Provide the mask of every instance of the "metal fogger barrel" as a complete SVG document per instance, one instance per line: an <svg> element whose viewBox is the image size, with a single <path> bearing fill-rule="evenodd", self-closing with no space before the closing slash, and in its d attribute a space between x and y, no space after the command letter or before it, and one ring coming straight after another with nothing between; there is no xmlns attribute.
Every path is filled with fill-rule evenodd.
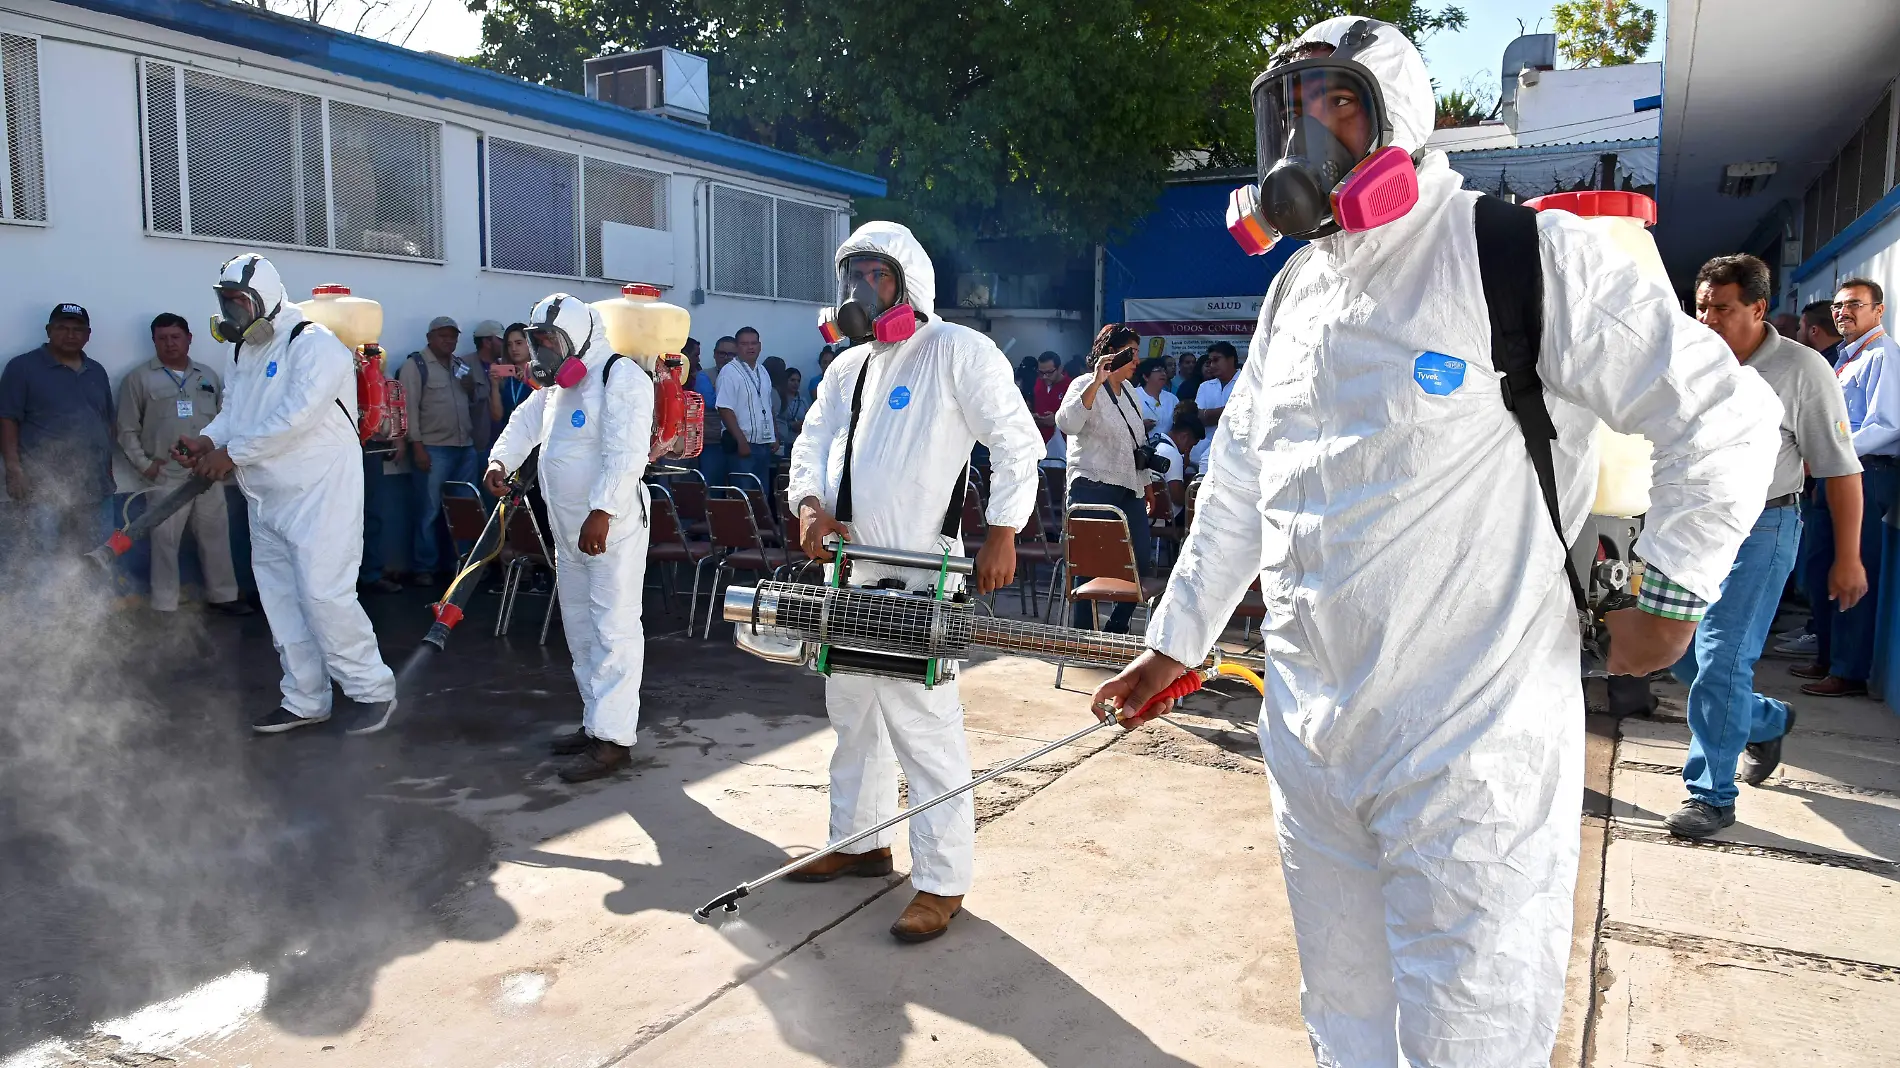
<svg viewBox="0 0 1900 1068"><path fill-rule="evenodd" d="M1119 668L1135 660L1145 649L1142 637L1078 629L988 615L963 596L944 597L935 592L764 581L753 587L729 587L723 602L723 618L735 624L735 644L769 661L791 664L810 663L823 672L839 671L925 681L925 664L968 658L974 650L991 650L1051 661ZM974 565L969 559L850 545L844 551L853 559L967 575Z"/></svg>

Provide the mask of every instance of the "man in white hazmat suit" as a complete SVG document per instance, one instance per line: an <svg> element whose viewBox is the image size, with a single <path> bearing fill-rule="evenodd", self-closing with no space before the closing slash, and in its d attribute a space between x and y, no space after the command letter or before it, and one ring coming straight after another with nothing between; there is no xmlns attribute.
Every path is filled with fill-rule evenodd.
<svg viewBox="0 0 1900 1068"><path fill-rule="evenodd" d="M834 534L862 544L929 553L963 553L957 529L968 460L976 442L987 444L992 464L987 536L975 559L979 593L1009 584L1015 573L1014 535L1030 518L1044 446L1005 356L985 336L934 316L934 268L909 229L887 221L862 225L837 251L841 299L826 321L826 339L850 338L854 344L830 365L792 451L788 499L798 503L802 545L814 558L831 559L823 538ZM826 682L827 709L838 740L830 770L830 841L836 842L897 814L896 763L901 763L914 803L968 783L971 774L958 689L952 678L927 689L919 682L836 672ZM890 931L903 942L927 941L945 932L973 878L974 808L967 794L911 819L912 883L918 893ZM789 876L803 882L890 874L892 831L885 831L858 853L824 857ZM854 563L848 580L859 587L894 580L917 592L935 585L938 573Z"/></svg>
<svg viewBox="0 0 1900 1068"><path fill-rule="evenodd" d="M527 370L535 391L516 408L492 449L485 478L490 493L505 494L505 481L539 445L538 477L556 545L557 594L583 707L583 729L553 742L554 753L571 757L557 772L564 781L579 782L603 777L629 764L637 732L644 658L642 596L649 536L647 491L642 481L651 443L654 394L653 381L633 358L614 358L599 312L577 297L556 293L537 303L529 319L529 338L535 354Z"/></svg>
<svg viewBox="0 0 1900 1068"><path fill-rule="evenodd" d="M1151 651L1097 692L1097 712L1141 705L1209 651L1252 581L1263 589L1266 693L1259 730L1301 960L1303 1013L1321 1066L1515 1068L1548 1063L1560 1015L1578 857L1584 735L1577 616L1528 446L1491 366L1492 336L1474 233L1475 201L1441 153L1418 151L1432 127L1433 94L1419 54L1394 26L1343 16L1312 27L1254 84L1265 221L1278 233L1314 242L1274 281L1244 368L1216 433L1192 531L1146 636ZM1553 211L1517 219L1543 274L1542 341L1535 367L1557 430L1554 486L1567 537L1574 537L1594 495L1596 419L1654 443L1653 501L1637 550L1650 566L1640 608L1612 613L1612 673L1644 674L1678 659L1762 505L1777 445L1779 408L1772 392L1613 244L1607 223ZM1360 162L1401 179L1392 195L1355 202Z"/></svg>
<svg viewBox="0 0 1900 1068"><path fill-rule="evenodd" d="M350 350L326 327L304 319L269 260L249 252L223 264L216 287L222 313L213 323L214 337L235 343L220 413L187 445L197 474L216 479L233 472L247 501L254 578L283 668L282 706L252 723L258 733L277 733L322 722L331 716L333 677L356 705L345 731L357 735L383 729L396 705L395 676L381 658L374 631L357 598L356 581L363 545L363 484L354 363Z"/></svg>

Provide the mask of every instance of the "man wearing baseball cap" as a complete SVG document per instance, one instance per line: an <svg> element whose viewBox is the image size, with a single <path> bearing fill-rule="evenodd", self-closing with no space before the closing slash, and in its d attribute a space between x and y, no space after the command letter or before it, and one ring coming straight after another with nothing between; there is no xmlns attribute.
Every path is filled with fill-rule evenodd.
<svg viewBox="0 0 1900 1068"><path fill-rule="evenodd" d="M500 427L504 424L500 386L501 376L492 373L497 366L507 366L504 338L505 326L497 320L485 319L476 324L472 332L475 359L470 361L472 389L471 412L473 437L478 457L486 456Z"/></svg>
<svg viewBox="0 0 1900 1068"><path fill-rule="evenodd" d="M97 542L102 534L102 502L113 490L111 455L115 436L112 393L106 370L84 352L90 337L90 313L77 303L56 304L46 321L46 344L11 359L0 373L0 455L4 456L6 492L13 501L26 503L33 534L44 547L83 548Z"/></svg>
<svg viewBox="0 0 1900 1068"><path fill-rule="evenodd" d="M438 316L429 322L425 348L409 354L397 374L404 390L408 419L408 441L414 468L417 519L412 546L413 585L434 587L440 559L438 532L444 483L452 481L474 483L480 471L475 445L471 402L474 397L474 373L468 362L454 354L461 332L453 317Z"/></svg>

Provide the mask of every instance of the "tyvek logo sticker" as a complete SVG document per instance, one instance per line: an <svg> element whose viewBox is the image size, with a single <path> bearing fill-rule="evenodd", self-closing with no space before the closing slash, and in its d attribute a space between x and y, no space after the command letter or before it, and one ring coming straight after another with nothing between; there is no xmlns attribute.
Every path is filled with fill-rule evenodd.
<svg viewBox="0 0 1900 1068"><path fill-rule="evenodd" d="M279 367L275 361L271 361L267 365L265 374L267 378L274 377Z"/></svg>
<svg viewBox="0 0 1900 1068"><path fill-rule="evenodd" d="M578 409L573 412L570 420L571 424L574 428L580 428L585 425L586 419L584 411Z"/></svg>
<svg viewBox="0 0 1900 1068"><path fill-rule="evenodd" d="M1421 353L1414 361L1414 378L1423 391L1432 395L1449 395L1461 387L1465 377L1466 361L1440 353L1430 351Z"/></svg>
<svg viewBox="0 0 1900 1068"><path fill-rule="evenodd" d="M908 406L911 398L911 391L905 386L896 386L890 394L888 401L889 407L894 410L900 410Z"/></svg>

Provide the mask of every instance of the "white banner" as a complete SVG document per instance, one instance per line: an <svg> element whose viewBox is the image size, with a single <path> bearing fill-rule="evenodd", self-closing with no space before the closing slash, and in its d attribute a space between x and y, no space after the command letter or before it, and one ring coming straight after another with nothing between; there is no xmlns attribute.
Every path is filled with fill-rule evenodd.
<svg viewBox="0 0 1900 1068"><path fill-rule="evenodd" d="M1125 298L1124 303L1125 322L1142 337L1141 357L1177 357L1184 354L1200 357L1215 341L1228 340L1244 360L1260 312L1263 296L1240 296L1236 297L1153 298Z"/></svg>

